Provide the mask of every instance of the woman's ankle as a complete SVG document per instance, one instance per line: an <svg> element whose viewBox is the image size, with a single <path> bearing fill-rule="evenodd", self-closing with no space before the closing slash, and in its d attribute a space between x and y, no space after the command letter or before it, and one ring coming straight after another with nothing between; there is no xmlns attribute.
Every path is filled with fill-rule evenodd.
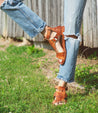
<svg viewBox="0 0 98 113"><path fill-rule="evenodd" d="M67 86L67 82L63 81L64 80L59 80L58 86L61 87L66 87Z"/></svg>
<svg viewBox="0 0 98 113"><path fill-rule="evenodd" d="M41 33L44 37L45 35L47 26L46 25L44 29Z"/></svg>

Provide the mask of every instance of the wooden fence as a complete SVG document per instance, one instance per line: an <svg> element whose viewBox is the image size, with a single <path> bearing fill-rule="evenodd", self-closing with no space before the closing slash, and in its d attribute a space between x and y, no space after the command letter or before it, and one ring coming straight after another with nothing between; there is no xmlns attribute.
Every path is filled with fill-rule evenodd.
<svg viewBox="0 0 98 113"><path fill-rule="evenodd" d="M24 3L29 7L43 19L48 25L53 26L63 25L64 21L64 0L25 0ZM98 34L97 32L98 28L97 25L98 27L97 19L98 21L97 12L97 0L87 0L86 8L85 8L83 20L83 44L84 46L93 47L98 47ZM7 16L4 12L0 11L0 35L3 35L5 37L23 37L27 38L31 40L31 38L25 33L23 31L18 25ZM43 42L43 38L41 34L40 34L35 38L32 40L35 42L41 43Z"/></svg>
<svg viewBox="0 0 98 113"><path fill-rule="evenodd" d="M83 22L83 43L85 46L92 47L98 47L98 5L97 4L98 0L87 0L87 1L84 13Z"/></svg>

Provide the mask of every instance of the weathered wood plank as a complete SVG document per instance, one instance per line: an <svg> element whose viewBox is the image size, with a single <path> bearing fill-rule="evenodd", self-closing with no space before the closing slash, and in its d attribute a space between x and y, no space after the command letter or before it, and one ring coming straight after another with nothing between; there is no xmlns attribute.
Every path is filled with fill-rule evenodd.
<svg viewBox="0 0 98 113"><path fill-rule="evenodd" d="M0 9L0 34L2 34L2 11Z"/></svg>
<svg viewBox="0 0 98 113"><path fill-rule="evenodd" d="M61 14L60 12L61 16L60 14L61 20L61 25L64 25L64 0L61 0L61 8L60 6L61 10Z"/></svg>
<svg viewBox="0 0 98 113"><path fill-rule="evenodd" d="M97 33L98 27L97 28L98 25L97 20L98 22L97 11L97 1L95 0L87 0L86 8L85 8L83 20L83 32L84 38L83 36L84 46L93 47L98 47L98 37Z"/></svg>

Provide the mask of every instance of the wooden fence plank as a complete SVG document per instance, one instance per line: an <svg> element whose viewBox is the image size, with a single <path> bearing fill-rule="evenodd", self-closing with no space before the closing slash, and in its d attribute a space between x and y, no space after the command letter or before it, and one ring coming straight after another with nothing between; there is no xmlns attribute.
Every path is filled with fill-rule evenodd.
<svg viewBox="0 0 98 113"><path fill-rule="evenodd" d="M98 47L98 34L97 36L98 26L97 28L98 25L97 20L98 22L97 13L97 1L95 0L87 0L86 8L85 8L83 20L83 34L84 38L83 36L84 46L93 47Z"/></svg>
<svg viewBox="0 0 98 113"><path fill-rule="evenodd" d="M2 34L2 11L0 9L0 34Z"/></svg>

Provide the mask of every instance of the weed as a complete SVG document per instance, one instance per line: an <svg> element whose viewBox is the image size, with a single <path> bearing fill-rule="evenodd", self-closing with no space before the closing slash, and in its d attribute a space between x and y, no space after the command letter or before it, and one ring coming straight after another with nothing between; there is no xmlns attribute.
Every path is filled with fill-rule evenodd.
<svg viewBox="0 0 98 113"><path fill-rule="evenodd" d="M42 49L35 48L34 45L32 46L28 46L26 50L26 52L30 55L31 55L36 58L44 56L45 54Z"/></svg>
<svg viewBox="0 0 98 113"><path fill-rule="evenodd" d="M87 66L83 64L82 65L78 65L76 68L75 79L78 83L82 83L84 85L86 85L84 86L88 89L92 89L90 88L94 87L98 89L98 83L97 85L98 81L98 73L96 72L96 68L98 65L96 67L92 66ZM93 72L95 73L91 73L91 70L95 71Z"/></svg>

